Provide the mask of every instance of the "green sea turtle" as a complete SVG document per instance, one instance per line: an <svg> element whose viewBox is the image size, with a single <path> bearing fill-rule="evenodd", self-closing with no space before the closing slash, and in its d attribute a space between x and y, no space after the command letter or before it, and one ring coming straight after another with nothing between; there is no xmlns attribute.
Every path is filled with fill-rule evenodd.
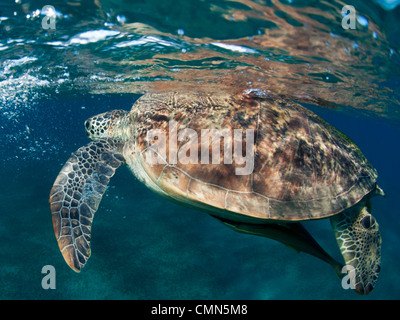
<svg viewBox="0 0 400 320"><path fill-rule="evenodd" d="M298 251L309 253L331 264L337 274L342 276L342 265L325 252L299 222L307 220L329 218L346 265L350 282L359 294L369 294L374 287L380 270L380 256L381 240L378 224L371 214L370 198L384 193L376 184L377 172L351 140L311 111L290 100L247 92L240 94L168 93L146 94L136 101L130 112L115 110L92 117L85 122L87 134L93 141L74 152L61 170L50 192L50 203L53 225L59 247L66 262L77 273L83 268L91 254L90 247L92 222L108 183L120 165L126 164L138 179L155 192L175 202L205 211L236 231L275 239ZM231 151L231 160L226 155L225 150ZM238 172L247 165L248 172Z"/></svg>

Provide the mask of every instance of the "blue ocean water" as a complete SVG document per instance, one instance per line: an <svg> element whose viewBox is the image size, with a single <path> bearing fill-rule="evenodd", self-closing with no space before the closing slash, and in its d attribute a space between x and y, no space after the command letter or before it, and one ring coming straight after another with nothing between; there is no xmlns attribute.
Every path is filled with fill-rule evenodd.
<svg viewBox="0 0 400 320"><path fill-rule="evenodd" d="M372 1L349 1L361 16L354 32L341 28L341 4L315 1L152 1L119 1L82 1L73 6L62 1L52 2L56 12L56 29L42 29L41 20L47 16L41 10L47 3L43 1L0 2L0 132L3 139L0 148L0 299L388 299L400 299L399 253L400 223L398 212L400 140L399 93L399 8L386 11ZM354 140L379 173L378 183L388 196L372 199L373 213L379 223L382 236L382 255L381 272L375 290L368 296L360 296L351 290L345 290L329 265L304 253L297 254L277 241L236 233L202 212L182 207L155 195L136 179L126 167L119 168L111 181L94 220L92 232L92 256L80 275L74 272L64 263L54 236L48 201L49 192L59 171L72 152L89 142L82 123L90 116L113 109L130 109L135 100L147 91L176 89L180 86L187 90L191 88L235 90L253 89L281 94L305 105ZM341 258L328 220L306 222L304 225L327 252L337 259ZM56 289L42 289L42 270L44 265L54 266L56 273Z"/></svg>

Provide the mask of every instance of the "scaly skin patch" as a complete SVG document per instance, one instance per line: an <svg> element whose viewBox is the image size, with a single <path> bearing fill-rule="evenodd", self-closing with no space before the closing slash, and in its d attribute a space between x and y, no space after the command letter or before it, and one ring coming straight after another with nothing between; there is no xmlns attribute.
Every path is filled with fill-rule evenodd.
<svg viewBox="0 0 400 320"><path fill-rule="evenodd" d="M116 140L126 140L125 133L124 135L125 128L129 127L129 122L128 112L124 110L113 110L105 113L94 116L85 121L85 129L88 137L92 139L107 138L112 138Z"/></svg>
<svg viewBox="0 0 400 320"><path fill-rule="evenodd" d="M360 294L369 294L373 289L377 281L380 270L381 246L381 238L379 230L379 226L374 217L368 212L366 200L361 201L361 202L337 215L331 217L331 221L339 247L347 265L354 267L355 277L352 281L356 291Z"/></svg>
<svg viewBox="0 0 400 320"><path fill-rule="evenodd" d="M52 215L53 226L59 247L66 262L74 271L79 272L86 263L90 256L91 227L94 215L98 208L100 202L110 178L114 175L115 171L124 161L122 155L117 151L121 149L121 144L117 142L107 139L100 139L90 143L86 146L80 148L73 153L60 172L50 192L50 197L49 201Z"/></svg>

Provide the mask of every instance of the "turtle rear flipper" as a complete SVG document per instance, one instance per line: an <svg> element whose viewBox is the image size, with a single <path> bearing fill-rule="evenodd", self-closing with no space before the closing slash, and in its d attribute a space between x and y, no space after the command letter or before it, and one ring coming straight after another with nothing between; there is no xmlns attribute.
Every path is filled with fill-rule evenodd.
<svg viewBox="0 0 400 320"><path fill-rule="evenodd" d="M300 252L304 252L320 259L330 264L340 278L344 277L341 272L343 265L335 260L332 256L327 253L300 223L276 224L272 223L260 224L242 223L228 220L213 216L229 227L238 232L260 236L276 240L284 244L298 253Z"/></svg>
<svg viewBox="0 0 400 320"><path fill-rule="evenodd" d="M52 187L49 200L51 209L53 226L59 247L66 262L74 271L79 272L84 266L90 256L91 225L95 214L110 178L114 175L116 169L125 162L121 153L122 149L122 144L116 141L109 139L101 139L92 142L74 152L61 170Z"/></svg>
<svg viewBox="0 0 400 320"><path fill-rule="evenodd" d="M362 200L361 202L337 215L331 217L331 221L339 247L349 272L350 284L359 294L369 294L373 289L377 280L380 270L381 244L381 238L379 230L379 226L375 219L368 211L368 201Z"/></svg>

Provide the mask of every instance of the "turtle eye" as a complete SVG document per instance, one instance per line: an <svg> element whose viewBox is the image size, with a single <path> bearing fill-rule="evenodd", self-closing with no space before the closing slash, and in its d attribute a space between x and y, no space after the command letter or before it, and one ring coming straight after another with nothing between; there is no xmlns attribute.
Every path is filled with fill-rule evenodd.
<svg viewBox="0 0 400 320"><path fill-rule="evenodd" d="M372 227L373 225L374 227L375 221L374 217L371 216L367 216L363 218L360 222L362 226L366 229L368 229Z"/></svg>

